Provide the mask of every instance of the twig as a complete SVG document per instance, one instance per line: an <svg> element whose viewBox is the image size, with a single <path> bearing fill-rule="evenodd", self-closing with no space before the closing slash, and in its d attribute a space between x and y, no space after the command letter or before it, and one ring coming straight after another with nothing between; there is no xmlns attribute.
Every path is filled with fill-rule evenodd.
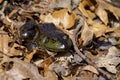
<svg viewBox="0 0 120 80"><path fill-rule="evenodd" d="M1 54L5 56L10 57L12 56L5 53L2 51L0 51L0 55Z"/></svg>
<svg viewBox="0 0 120 80"><path fill-rule="evenodd" d="M8 3L8 2L9 1L5 0L3 4L2 10L0 11L4 12L5 8Z"/></svg>
<svg viewBox="0 0 120 80"><path fill-rule="evenodd" d="M90 65L94 66L102 75L107 77L107 78L111 80L115 80L114 77L113 77L107 72L97 67L94 62L91 61L93 60L91 60L87 57L84 55L83 54L79 49L76 44L76 36L81 27L84 23L86 21L83 22L78 24L72 37L71 38L71 39L73 43L74 48L78 55Z"/></svg>

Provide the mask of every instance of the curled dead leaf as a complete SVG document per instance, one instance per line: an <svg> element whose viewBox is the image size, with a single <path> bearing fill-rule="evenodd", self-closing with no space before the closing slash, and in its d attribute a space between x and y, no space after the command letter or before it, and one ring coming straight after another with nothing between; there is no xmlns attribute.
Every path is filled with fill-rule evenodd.
<svg viewBox="0 0 120 80"><path fill-rule="evenodd" d="M79 10L84 14L82 15L86 15L84 16L90 18L91 14L90 16L88 12L86 11L89 11L85 9L86 6L90 6L89 7L93 6L93 5L90 0L82 0L84 1L80 2L79 7L78 6ZM94 16L92 16L95 17L95 14L93 12ZM92 17L91 17L91 18L92 18Z"/></svg>
<svg viewBox="0 0 120 80"><path fill-rule="evenodd" d="M92 72L96 74L100 74L99 73L96 69L96 68L90 65L85 66L82 70L87 70Z"/></svg>

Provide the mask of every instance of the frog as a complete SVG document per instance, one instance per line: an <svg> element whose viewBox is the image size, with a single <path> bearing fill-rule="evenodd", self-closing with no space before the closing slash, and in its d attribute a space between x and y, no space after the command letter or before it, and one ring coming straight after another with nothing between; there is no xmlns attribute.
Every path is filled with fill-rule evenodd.
<svg viewBox="0 0 120 80"><path fill-rule="evenodd" d="M68 51L71 47L72 46L72 42L69 36L62 31L61 29L57 28L55 24L51 23L38 23L38 24L33 20L26 22L25 24L20 27L20 39L22 39L22 45L26 47L30 52L31 49L31 51L37 48L39 49L40 48L55 52L64 52Z"/></svg>

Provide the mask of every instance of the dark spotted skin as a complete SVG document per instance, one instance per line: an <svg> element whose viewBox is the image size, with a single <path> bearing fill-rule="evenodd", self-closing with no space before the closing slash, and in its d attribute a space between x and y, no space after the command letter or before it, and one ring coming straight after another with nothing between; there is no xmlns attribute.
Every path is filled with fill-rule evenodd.
<svg viewBox="0 0 120 80"><path fill-rule="evenodd" d="M59 29L52 23L47 23L39 24L35 25L37 24L32 20L33 21L30 21L23 25L20 29L20 37L25 41L23 41L25 46L30 50L32 50L37 47L43 48L51 51L58 52L64 52L69 50L72 44L71 39L70 40L69 36Z"/></svg>

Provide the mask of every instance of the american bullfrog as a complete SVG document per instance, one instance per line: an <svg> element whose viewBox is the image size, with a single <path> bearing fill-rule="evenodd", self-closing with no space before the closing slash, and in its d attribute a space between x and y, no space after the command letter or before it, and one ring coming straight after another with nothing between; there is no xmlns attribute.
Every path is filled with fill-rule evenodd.
<svg viewBox="0 0 120 80"><path fill-rule="evenodd" d="M32 20L28 22L22 26L21 25L20 32L20 38L23 40L22 43L25 47L27 47L28 50L32 50L37 47L40 48L46 49L51 51L58 52L64 52L69 50L72 44L71 40L68 35L63 32L63 31L59 29L52 23L44 23L36 24L35 21Z"/></svg>

